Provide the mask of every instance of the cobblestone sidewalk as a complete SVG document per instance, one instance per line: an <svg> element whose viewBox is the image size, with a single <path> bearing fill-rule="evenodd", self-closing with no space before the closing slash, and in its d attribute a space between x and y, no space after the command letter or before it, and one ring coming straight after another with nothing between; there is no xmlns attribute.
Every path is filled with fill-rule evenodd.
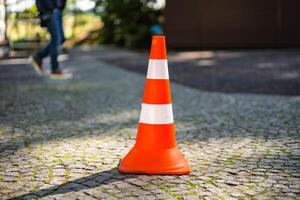
<svg viewBox="0 0 300 200"><path fill-rule="evenodd" d="M26 60L0 60L0 199L154 199L300 199L300 97L294 97L209 93L172 83L172 90L178 145L191 164L193 172L187 176L162 176L128 175L120 174L116 168L120 158L125 155L135 142L136 131L145 76L138 75L100 62L97 58L97 51L81 51L77 50L71 53L71 59L63 63L74 73L74 79L65 81L52 81L46 78L37 77Z"/></svg>

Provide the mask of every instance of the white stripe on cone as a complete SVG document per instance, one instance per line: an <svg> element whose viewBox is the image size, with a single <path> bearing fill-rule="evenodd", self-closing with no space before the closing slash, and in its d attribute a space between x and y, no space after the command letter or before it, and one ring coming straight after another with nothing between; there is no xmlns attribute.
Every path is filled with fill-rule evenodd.
<svg viewBox="0 0 300 200"><path fill-rule="evenodd" d="M148 104L142 103L142 106L140 118L140 123L153 124L170 124L174 122L173 117L172 104Z"/></svg>
<svg viewBox="0 0 300 200"><path fill-rule="evenodd" d="M168 63L166 59L150 59L149 61L147 75L147 79L169 79L168 67Z"/></svg>

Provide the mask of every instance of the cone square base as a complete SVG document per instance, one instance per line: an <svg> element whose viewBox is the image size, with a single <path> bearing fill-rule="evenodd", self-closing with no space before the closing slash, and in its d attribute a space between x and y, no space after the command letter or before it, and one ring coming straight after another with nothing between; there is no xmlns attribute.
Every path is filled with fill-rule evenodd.
<svg viewBox="0 0 300 200"><path fill-rule="evenodd" d="M177 147L170 149L162 150L159 152L153 153L152 151L140 149L135 146L127 155L124 159L122 159L119 165L119 171L123 173L140 174L148 174L171 175L183 175L190 174L191 170L186 160L181 153Z"/></svg>

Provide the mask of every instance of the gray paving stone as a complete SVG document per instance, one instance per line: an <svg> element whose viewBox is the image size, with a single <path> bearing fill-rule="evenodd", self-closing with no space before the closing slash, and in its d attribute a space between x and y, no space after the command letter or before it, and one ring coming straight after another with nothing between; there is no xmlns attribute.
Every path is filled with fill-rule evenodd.
<svg viewBox="0 0 300 200"><path fill-rule="evenodd" d="M285 199L294 199L299 196L300 172L300 125L298 121L300 114L300 101L298 97L243 94L225 94L202 91L172 83L172 90L177 142L182 152L190 162L193 173L187 176L157 176L120 174L116 168L119 161L130 149L134 145L145 76L135 74L101 62L97 56L98 51L83 52L75 49L71 55L71 59L63 64L74 72L74 79L65 81L52 81L46 78L38 78L29 66L24 63L23 67L9 66L0 67L0 188L1 198L6 199L17 197L23 198L60 199L122 199L126 198L139 199L244 199L248 198L267 199L286 197Z"/></svg>

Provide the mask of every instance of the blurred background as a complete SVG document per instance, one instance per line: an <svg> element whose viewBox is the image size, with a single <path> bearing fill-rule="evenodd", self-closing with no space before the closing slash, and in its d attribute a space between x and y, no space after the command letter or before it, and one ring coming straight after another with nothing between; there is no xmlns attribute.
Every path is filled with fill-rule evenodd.
<svg viewBox="0 0 300 200"><path fill-rule="evenodd" d="M164 0L155 1L143 0L119 1L115 0L111 1L105 0L68 0L66 9L64 13L64 26L67 38L75 45L85 43L94 44L107 43L129 47L142 47L150 41L150 26L159 23L163 23L162 16L162 11L165 4ZM1 16L0 20L1 24L0 29L1 43L8 42L10 48L19 50L23 49L26 50L39 47L44 42L48 39L47 31L40 27L39 22L37 9L34 0L1 0L0 3Z"/></svg>
<svg viewBox="0 0 300 200"><path fill-rule="evenodd" d="M64 27L68 40L64 46L66 52L77 46L87 45L97 47L106 47L101 52L100 56L102 60L130 70L145 73L147 64L138 60L147 59L152 34L166 34L171 64L174 70L170 72L175 81L194 87L211 91L292 95L300 94L299 70L300 24L300 1L294 0L249 0L245 1L231 0L192 0L186 1L172 0L68 0L67 7L64 13ZM49 35L40 25L34 0L0 0L0 57L27 57L49 40Z"/></svg>

